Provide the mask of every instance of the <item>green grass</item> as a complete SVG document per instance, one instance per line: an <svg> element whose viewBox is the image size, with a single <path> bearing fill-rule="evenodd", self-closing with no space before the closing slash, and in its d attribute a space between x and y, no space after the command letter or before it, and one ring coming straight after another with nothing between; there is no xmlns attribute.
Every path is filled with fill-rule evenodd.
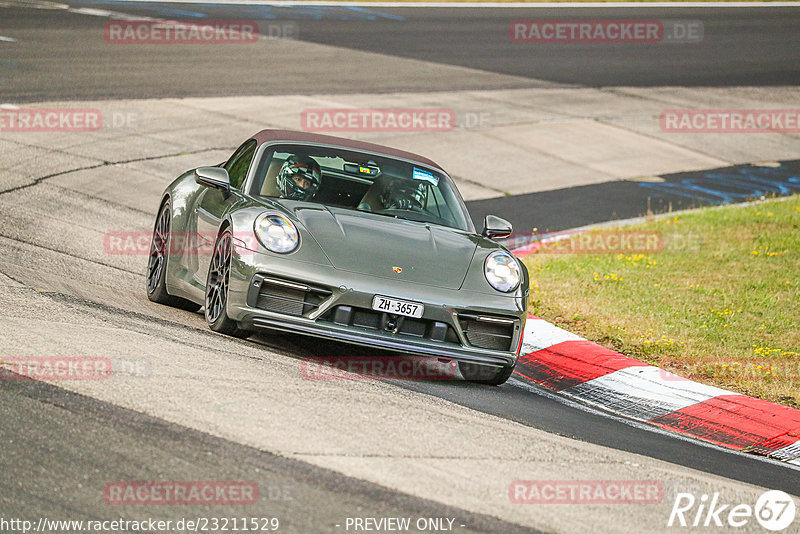
<svg viewBox="0 0 800 534"><path fill-rule="evenodd" d="M535 254L525 259L531 275L531 311L541 317L607 347L694 380L795 407L800 407L800 196L746 205L701 210L676 216L658 216L641 225L629 226L623 230L659 231L665 240L663 250L648 254Z"/></svg>

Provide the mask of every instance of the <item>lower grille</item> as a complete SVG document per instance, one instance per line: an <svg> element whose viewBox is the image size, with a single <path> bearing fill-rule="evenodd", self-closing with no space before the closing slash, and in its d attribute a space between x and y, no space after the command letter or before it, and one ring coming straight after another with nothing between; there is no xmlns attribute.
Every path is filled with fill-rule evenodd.
<svg viewBox="0 0 800 534"><path fill-rule="evenodd" d="M393 315L368 309L349 306L336 306L319 319L321 320L345 326L352 326L393 333L399 335L446 342L458 343L458 338L453 328L444 322Z"/></svg>
<svg viewBox="0 0 800 534"><path fill-rule="evenodd" d="M273 278L263 278L259 292L257 296L256 307L272 312L298 316L302 316L317 309L322 302L332 293L328 290L311 287L295 282Z"/></svg>
<svg viewBox="0 0 800 534"><path fill-rule="evenodd" d="M512 350L512 345L515 323L512 319L460 313L458 317L461 328L465 336L470 344L476 347L492 350L500 350L505 351Z"/></svg>

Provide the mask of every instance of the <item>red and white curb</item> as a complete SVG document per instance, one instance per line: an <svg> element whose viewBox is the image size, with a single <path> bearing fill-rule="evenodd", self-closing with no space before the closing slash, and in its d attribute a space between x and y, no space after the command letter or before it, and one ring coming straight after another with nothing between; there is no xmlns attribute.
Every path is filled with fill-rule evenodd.
<svg viewBox="0 0 800 534"><path fill-rule="evenodd" d="M522 346L515 374L555 392L617 414L725 447L766 456L800 466L800 410L795 409L691 381L588 341L530 314L524 332Z"/></svg>

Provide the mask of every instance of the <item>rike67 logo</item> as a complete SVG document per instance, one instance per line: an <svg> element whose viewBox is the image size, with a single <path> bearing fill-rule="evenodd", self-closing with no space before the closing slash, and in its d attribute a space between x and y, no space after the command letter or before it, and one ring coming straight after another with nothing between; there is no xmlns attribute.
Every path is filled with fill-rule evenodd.
<svg viewBox="0 0 800 534"><path fill-rule="evenodd" d="M755 505L723 503L718 492L710 496L705 493L698 498L691 493L678 493L667 523L667 527L721 527L725 526L736 527L743 527L750 524L753 518L765 529L774 532L783 531L793 523L796 513L796 506L792 497L783 491L771 490L762 494L756 501Z"/></svg>

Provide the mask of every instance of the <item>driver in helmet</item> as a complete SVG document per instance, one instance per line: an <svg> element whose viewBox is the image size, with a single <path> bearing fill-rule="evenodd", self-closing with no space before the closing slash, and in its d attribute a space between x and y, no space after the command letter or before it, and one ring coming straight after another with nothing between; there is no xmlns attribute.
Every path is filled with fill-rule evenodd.
<svg viewBox="0 0 800 534"><path fill-rule="evenodd" d="M388 183L381 196L381 202L384 209L411 210L419 211L423 210L424 188L424 184L418 181L397 179Z"/></svg>
<svg viewBox="0 0 800 534"><path fill-rule="evenodd" d="M308 156L300 155L293 155L288 157L281 167L277 175L277 186L280 197L293 200L310 200L318 190L321 184L321 169L317 162Z"/></svg>

